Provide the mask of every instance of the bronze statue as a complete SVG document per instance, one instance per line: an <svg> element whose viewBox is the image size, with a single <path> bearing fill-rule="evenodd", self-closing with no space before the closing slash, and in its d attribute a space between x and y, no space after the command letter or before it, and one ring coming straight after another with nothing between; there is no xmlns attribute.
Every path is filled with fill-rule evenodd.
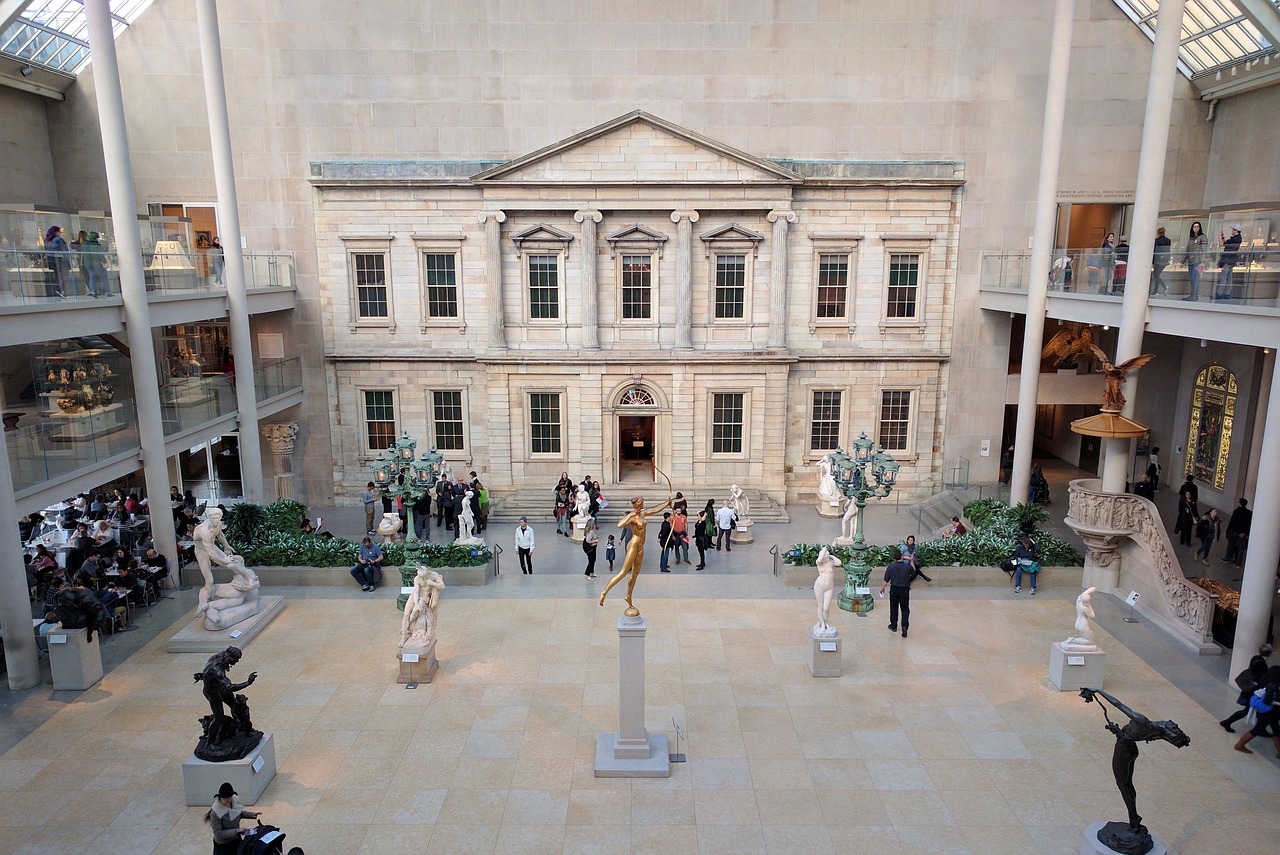
<svg viewBox="0 0 1280 855"><path fill-rule="evenodd" d="M1088 703L1096 701L1103 710L1107 730L1116 735L1116 744L1113 752L1112 767L1116 782L1128 811L1129 821L1127 825L1120 822L1108 822L1098 833L1098 840L1116 851L1132 855L1143 855L1151 850L1154 844L1136 809L1136 793L1133 782L1134 765L1139 753L1138 743L1163 740L1179 748L1190 745L1190 738L1172 721L1152 721L1129 708L1113 696L1099 689L1083 688L1079 694ZM1131 720L1123 727L1110 720L1106 706L1098 697L1104 698Z"/></svg>
<svg viewBox="0 0 1280 855"><path fill-rule="evenodd" d="M632 599L634 588L643 563L647 523L647 517L657 515L673 504L670 495L668 500L658 507L648 512L644 511L644 500L638 496L631 500L633 510L624 516L616 525L620 528L629 527L632 535L626 549L625 557L620 569L604 588L600 597L600 605L603 606L608 593L624 576L631 574L625 599L628 607L623 614L629 617L638 617L640 613L634 606ZM669 490L671 485L668 477Z"/></svg>
<svg viewBox="0 0 1280 855"><path fill-rule="evenodd" d="M211 656L202 671L194 674L194 682L203 682L203 693L210 706L211 714L200 719L203 733L194 754L199 758L213 763L245 758L258 746L263 734L253 728L245 695L237 693L256 682L257 672L251 673L246 681L232 684L227 672L241 660L242 652L238 647L230 646L224 650Z"/></svg>
<svg viewBox="0 0 1280 855"><path fill-rule="evenodd" d="M76 629L83 628L87 629L86 640L92 643L94 630L102 628L111 617L104 606L93 591L79 586L66 586L57 593L51 614L56 615L56 622L60 622L65 629Z"/></svg>
<svg viewBox="0 0 1280 855"><path fill-rule="evenodd" d="M1093 351L1094 343L1093 328L1086 324L1070 324L1050 339L1042 350L1041 356L1042 366L1053 368L1072 366L1081 358L1091 361L1094 357Z"/></svg>
<svg viewBox="0 0 1280 855"><path fill-rule="evenodd" d="M1120 390L1128 374L1138 370L1154 358L1154 354L1144 354L1128 360L1118 365L1113 364L1102 350L1095 345L1091 345L1091 350L1101 364L1106 382L1103 397L1102 412L1121 412L1127 400Z"/></svg>

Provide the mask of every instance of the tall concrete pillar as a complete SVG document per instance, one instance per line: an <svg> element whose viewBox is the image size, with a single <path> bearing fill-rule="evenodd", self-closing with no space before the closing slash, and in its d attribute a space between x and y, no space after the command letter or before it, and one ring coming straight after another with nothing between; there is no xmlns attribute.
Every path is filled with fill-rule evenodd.
<svg viewBox="0 0 1280 855"><path fill-rule="evenodd" d="M262 461L258 437L258 420L253 369L254 365L241 234L217 12L216 0L197 0L196 7L206 102L210 133L215 182L217 191L219 228L227 238L223 243L225 283L227 287L230 342L235 366L235 386L237 402L242 495L247 500L259 503L263 501Z"/></svg>
<svg viewBox="0 0 1280 855"><path fill-rule="evenodd" d="M1119 364L1140 354L1145 328L1156 225L1160 205L1173 96L1177 75L1178 51L1185 0L1165 0L1160 3L1151 63L1136 188L1134 217L1130 235L1130 251L1114 363ZM1130 471L1131 439L1106 439L1102 474L1102 487L1105 492L1123 493ZM1123 390L1127 400L1123 415L1132 417L1137 393L1136 377L1130 377Z"/></svg>
<svg viewBox="0 0 1280 855"><path fill-rule="evenodd" d="M7 439L4 432L0 430L0 532L7 532L2 541L7 555L11 557L0 566L0 627L5 631L4 652L9 687L14 690L24 690L37 685L42 681L37 649L31 626L31 609L27 582L22 562L13 558L19 554L18 533L18 516L14 495L12 473L7 450Z"/></svg>
<svg viewBox="0 0 1280 855"><path fill-rule="evenodd" d="M1256 492L1259 478L1258 474L1261 468L1261 439L1265 433L1269 408L1268 404L1271 393L1276 363L1276 355L1273 349L1268 353L1262 354L1258 362L1261 378L1258 394L1258 403L1256 407L1248 460L1245 470L1243 496L1253 496Z"/></svg>
<svg viewBox="0 0 1280 855"><path fill-rule="evenodd" d="M597 274L598 263L597 250L597 225L602 219L601 212L593 210L581 210L574 213L574 220L582 224L582 260L581 264L582 284L582 333L583 347L587 349L599 349L598 289Z"/></svg>
<svg viewBox="0 0 1280 855"><path fill-rule="evenodd" d="M796 222L798 216L791 210L775 210L768 213L767 220L773 224L772 257L770 287L770 311L767 346L771 349L782 349L787 346L786 331L787 325L788 245L788 224Z"/></svg>
<svg viewBox="0 0 1280 855"><path fill-rule="evenodd" d="M1276 568L1280 562L1280 528L1274 522L1280 518L1280 424L1266 430L1261 439L1261 463L1253 507L1254 512L1240 594L1240 602L1229 675L1234 675L1247 668L1250 658L1264 641L1276 587ZM1268 410L1280 414L1280 383L1275 375L1276 362L1273 358Z"/></svg>
<svg viewBox="0 0 1280 855"><path fill-rule="evenodd" d="M680 349L692 349L692 288L691 284L692 226L699 218L698 212L693 210L678 210L671 213L670 218L677 226L677 249L675 298L676 306L676 325L675 348Z"/></svg>
<svg viewBox="0 0 1280 855"><path fill-rule="evenodd" d="M137 207L109 0L85 0L85 11L94 69L94 83L117 253L132 377L146 491L161 517L168 504L169 484L157 369L144 276L140 235L136 218ZM161 522L153 526L153 538L157 551L176 561L178 555L174 527ZM256 433L246 440L256 444Z"/></svg>
<svg viewBox="0 0 1280 855"><path fill-rule="evenodd" d="M1034 231L1016 422L1014 466L1011 481L1011 503L1025 502L1028 492L1033 451L1040 357L1047 300L1047 286L1055 233L1058 181L1073 29L1075 0L1056 0L1045 105Z"/></svg>
<svg viewBox="0 0 1280 855"><path fill-rule="evenodd" d="M507 218L502 210L492 210L479 213L479 220L485 227L486 306L488 318L489 348L494 349L503 349L507 348L503 300L502 277L502 258L501 225Z"/></svg>

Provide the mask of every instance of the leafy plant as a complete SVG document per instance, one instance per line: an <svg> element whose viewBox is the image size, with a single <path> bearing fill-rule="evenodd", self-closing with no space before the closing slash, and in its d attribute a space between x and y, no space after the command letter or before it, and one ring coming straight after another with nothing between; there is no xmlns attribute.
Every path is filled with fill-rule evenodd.
<svg viewBox="0 0 1280 855"><path fill-rule="evenodd" d="M966 518L970 520L974 526L980 528L989 524L994 517L1000 510L1008 507L1004 502L993 498L984 498L971 501L963 506L962 512Z"/></svg>
<svg viewBox="0 0 1280 855"><path fill-rule="evenodd" d="M1028 533L1034 532L1038 523L1046 522L1049 518L1047 510L1039 505L1020 503L1009 508L1005 513L1005 518L1011 523L1017 526L1020 531Z"/></svg>
<svg viewBox="0 0 1280 855"><path fill-rule="evenodd" d="M296 533L300 532L301 521L306 516L308 509L306 505L291 499L280 499L262 508L267 518L266 524L269 529L276 532L283 532Z"/></svg>
<svg viewBox="0 0 1280 855"><path fill-rule="evenodd" d="M267 516L262 506L249 502L241 502L230 507L224 517L223 524L228 540L236 544L247 544L253 541L261 529L266 528Z"/></svg>

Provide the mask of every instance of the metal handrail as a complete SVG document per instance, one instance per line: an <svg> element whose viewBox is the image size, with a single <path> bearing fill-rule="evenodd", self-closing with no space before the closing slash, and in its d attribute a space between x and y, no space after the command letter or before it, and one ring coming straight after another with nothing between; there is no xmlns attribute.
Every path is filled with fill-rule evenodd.
<svg viewBox="0 0 1280 855"><path fill-rule="evenodd" d="M778 544L775 544L769 548L769 553L773 556L772 561L772 571L775 578L779 575L779 570L780 552Z"/></svg>
<svg viewBox="0 0 1280 855"><path fill-rule="evenodd" d="M499 544L494 544L491 549L493 556L492 564L493 568L493 574L495 578L500 575L500 557L504 550L502 548Z"/></svg>

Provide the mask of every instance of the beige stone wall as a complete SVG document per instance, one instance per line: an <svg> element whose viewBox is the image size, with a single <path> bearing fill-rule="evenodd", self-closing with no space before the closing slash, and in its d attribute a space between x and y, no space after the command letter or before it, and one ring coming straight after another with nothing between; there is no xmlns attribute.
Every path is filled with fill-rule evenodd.
<svg viewBox="0 0 1280 855"><path fill-rule="evenodd" d="M1203 203L1206 207L1254 202L1276 203L1280 198L1280 160L1275 154L1280 148L1280 87L1274 86L1218 102L1213 125L1213 142L1208 164Z"/></svg>
<svg viewBox="0 0 1280 855"><path fill-rule="evenodd" d="M344 0L264 5L254 0L222 0L220 9L243 221L250 247L297 249L302 303L296 317L311 373L322 373L322 272L306 164L327 159L503 159L528 152L638 107L755 154L801 158L958 160L966 164L960 230L952 247L956 283L949 347L958 378L1004 376L1007 324L975 308L981 251L1025 248L1031 228L1049 36L1045 4L926 0L904 4L739 2L626 4L568 3L373 3ZM193 5L182 0L156 0L118 42L140 202L209 200L213 195ZM1078 3L1063 164L1064 188L1133 189L1151 44L1109 0ZM105 206L89 68L63 104L50 107L50 135L64 203L93 209ZM1211 132L1188 83L1179 80L1166 176L1165 207L1199 205ZM994 479L996 460L976 457L980 439L999 441L1002 386L978 382L946 402L947 455L972 458L975 478ZM322 503L333 488L325 436L333 404L316 389L309 390L306 418L320 447L306 449L308 497Z"/></svg>
<svg viewBox="0 0 1280 855"><path fill-rule="evenodd" d="M59 203L57 180L45 109L47 100L39 96L6 87L0 86L0 187L0 204L33 204L55 206Z"/></svg>

